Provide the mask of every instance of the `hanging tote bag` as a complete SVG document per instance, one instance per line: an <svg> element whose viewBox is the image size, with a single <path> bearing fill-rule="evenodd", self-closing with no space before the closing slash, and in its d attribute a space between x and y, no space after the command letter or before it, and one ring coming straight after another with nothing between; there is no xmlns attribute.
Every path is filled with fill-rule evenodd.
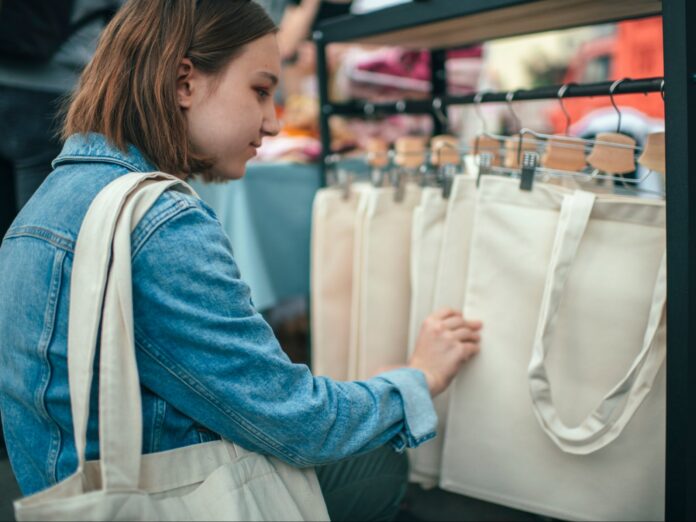
<svg viewBox="0 0 696 522"><path fill-rule="evenodd" d="M361 304L363 269L363 240L365 233L365 222L368 203L372 197L372 192L377 189L372 186L368 186L359 194L354 223L354 244L352 264L352 291L351 298L349 343L348 364L348 380L358 380L358 370L361 318Z"/></svg>
<svg viewBox="0 0 696 522"><path fill-rule="evenodd" d="M348 380L348 375L351 303L353 284L353 264L355 229L359 198L363 187L357 184L344 196L342 190L331 188L322 189L317 192L313 205L311 250L312 366L314 375L324 375L336 380Z"/></svg>
<svg viewBox="0 0 696 522"><path fill-rule="evenodd" d="M159 196L169 188L193 193L186 183L163 173L131 173L118 178L99 193L87 212L77 240L72 273L68 342L68 364L70 395L78 463L76 472L53 487L15 502L16 520L329 520L315 471L295 469L273 458L249 452L230 442L218 441L141 456L142 438L141 398L135 355L133 325L130 233ZM90 386L100 323L99 394L99 461L85 462L85 455Z"/></svg>
<svg viewBox="0 0 696 522"><path fill-rule="evenodd" d="M367 197L361 232L358 265L360 283L355 350L355 379L368 379L385 366L403 364L407 361L410 303L410 248L413 211L420 200L420 187L408 183L404 188L403 199L396 201L394 187L370 188Z"/></svg>
<svg viewBox="0 0 696 522"><path fill-rule="evenodd" d="M409 356L413 352L423 321L433 310L433 300L442 241L447 204L447 200L443 198L442 188L427 187L422 189L420 205L414 210L411 240L411 306L409 324L409 336L408 349ZM419 483L426 487L432 487L437 484L430 476L421 476L418 465L422 451L432 440L416 449L409 450L410 472L410 481Z"/></svg>
<svg viewBox="0 0 696 522"><path fill-rule="evenodd" d="M436 277L442 241L447 202L443 197L441 188L427 187L422 189L420 205L415 208L413 215L411 239L411 307L410 311L408 353L412 353L424 319L432 312Z"/></svg>
<svg viewBox="0 0 696 522"><path fill-rule="evenodd" d="M536 182L532 192L520 191L519 181L490 176L481 180L477 198L463 314L484 320L480 353L462 369L452 386L440 484L445 489L561 519L605 520L657 520L663 518L665 446L664 289L665 218L663 202L601 194L590 194Z"/></svg>
<svg viewBox="0 0 696 522"><path fill-rule="evenodd" d="M447 203L446 213L441 232L440 250L437 255L438 262L437 267L433 272L434 278L433 284L434 288L430 310L434 311L446 307L457 309L462 309L464 301L464 292L468 268L468 254L472 232L476 194L476 177L462 174L455 176ZM424 487L434 487L439 481L443 448L446 431L446 422L450 388L434 398L433 403L438 417L437 436L415 449L409 451L411 469L410 480L420 484Z"/></svg>

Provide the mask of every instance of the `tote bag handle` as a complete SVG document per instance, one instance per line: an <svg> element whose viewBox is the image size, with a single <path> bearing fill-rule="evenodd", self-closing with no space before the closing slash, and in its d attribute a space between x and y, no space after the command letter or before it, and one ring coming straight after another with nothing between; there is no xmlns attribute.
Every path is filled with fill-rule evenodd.
<svg viewBox="0 0 696 522"><path fill-rule="evenodd" d="M663 254L653 293L649 316L641 350L626 374L601 401L599 405L576 427L567 427L560 418L553 403L546 365L546 358L555 328L561 296L579 246L587 226L595 199L593 194L576 190L572 195L566 196L563 200L550 263L547 275L528 373L533 410L544 432L566 453L583 455L592 453L606 446L618 437L651 389L654 380L665 358L665 345L656 341L666 299L666 256Z"/></svg>
<svg viewBox="0 0 696 522"><path fill-rule="evenodd" d="M179 179L165 173L127 173L107 185L95 198L85 215L76 244L71 278L68 335L68 371L73 425L79 472L84 471L89 406L97 337L101 323L101 349L99 367L99 440L102 486L105 490L138 490L142 441L142 417L140 389L134 348L130 234L141 218L165 190L176 187L195 196L193 189Z"/></svg>

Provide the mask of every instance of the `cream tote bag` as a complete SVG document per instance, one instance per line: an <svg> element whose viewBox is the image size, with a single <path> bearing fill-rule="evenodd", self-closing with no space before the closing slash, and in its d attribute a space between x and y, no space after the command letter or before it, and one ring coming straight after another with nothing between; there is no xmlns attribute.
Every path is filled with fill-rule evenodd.
<svg viewBox="0 0 696 522"><path fill-rule="evenodd" d="M449 197L446 203L446 215L442 224L440 249L437 255L438 263L434 273L432 304L430 312L446 307L462 309L464 301L464 292L468 269L468 254L473 226L474 211L476 198L476 177L462 174L455 176ZM439 481L449 399L449 388L434 399L433 403L438 417L437 436L415 449L409 451L409 455L411 467L410 480L427 488L436 486Z"/></svg>
<svg viewBox="0 0 696 522"><path fill-rule="evenodd" d="M361 319L361 302L362 288L363 242L366 214L368 203L375 188L369 185L358 196L357 208L354 221L354 240L352 266L352 282L351 305L349 321L350 322L348 364L348 380L358 380L358 365Z"/></svg>
<svg viewBox="0 0 696 522"><path fill-rule="evenodd" d="M420 205L414 209L411 238L411 304L409 324L409 334L408 351L409 355L413 352L420 329L424 320L432 311L435 285L442 241L445 217L447 208L447 199L443 199L442 188L426 187L422 189Z"/></svg>
<svg viewBox="0 0 696 522"><path fill-rule="evenodd" d="M356 268L360 287L357 292L357 311L353 359L354 373L350 379L365 379L371 377L381 368L389 365L404 364L407 359L410 305L410 246L413 211L420 200L421 187L411 184L406 184L402 201L395 201L395 189L391 187L377 188L371 187L367 192L359 237L361 244L356 250Z"/></svg>
<svg viewBox="0 0 696 522"><path fill-rule="evenodd" d="M311 253L312 367L314 375L324 375L336 380L347 380L348 376L351 305L353 285L353 265L355 230L359 198L364 186L355 183L345 198L341 189L327 188L317 191L313 206Z"/></svg>
<svg viewBox="0 0 696 522"><path fill-rule="evenodd" d="M413 351L423 322L433 309L433 300L447 207L447 200L443 198L442 188L427 187L422 189L420 205L414 210L411 246L411 306L409 324L409 335L408 350L409 356ZM421 453L432 440L416 449L409 450L410 470L410 481L419 483L425 487L433 487L437 483L430 477L420 475L418 463Z"/></svg>
<svg viewBox="0 0 696 522"><path fill-rule="evenodd" d="M642 199L590 193L537 183L531 193L519 190L519 181L490 176L482 180L478 191L463 314L483 320L481 352L464 367L452 385L441 479L442 488L561 519L604 520L660 520L664 512L665 418L665 339L663 310L665 302L665 256L664 203Z"/></svg>
<svg viewBox="0 0 696 522"><path fill-rule="evenodd" d="M230 442L217 441L141 456L142 436L141 400L134 346L130 232L159 196L168 188L194 193L187 184L163 173L131 173L118 178L99 193L89 208L77 239L72 275L68 346L68 364L71 405L78 460L78 471L53 487L15 502L16 520L328 520L328 515L314 470L295 469L273 458L249 452ZM99 368L99 434L100 460L85 462L86 438L92 370L101 318L101 338Z"/></svg>

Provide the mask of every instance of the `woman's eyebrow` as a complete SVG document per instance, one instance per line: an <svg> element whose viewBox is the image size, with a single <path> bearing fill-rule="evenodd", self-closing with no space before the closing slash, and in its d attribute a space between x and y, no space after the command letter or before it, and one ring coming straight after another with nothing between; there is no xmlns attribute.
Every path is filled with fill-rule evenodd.
<svg viewBox="0 0 696 522"><path fill-rule="evenodd" d="M271 81L274 87L278 84L278 77L272 73L271 73L267 71L259 71L258 74L265 77Z"/></svg>

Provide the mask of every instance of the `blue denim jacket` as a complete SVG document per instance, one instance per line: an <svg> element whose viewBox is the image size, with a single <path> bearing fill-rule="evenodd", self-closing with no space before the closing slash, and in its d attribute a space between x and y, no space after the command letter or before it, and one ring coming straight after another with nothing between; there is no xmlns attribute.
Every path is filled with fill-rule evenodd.
<svg viewBox="0 0 696 522"><path fill-rule="evenodd" d="M306 365L293 364L281 349L270 327L253 307L248 286L241 279L228 241L213 211L202 200L170 190L160 197L132 233L132 270L136 348L143 400L143 453L157 452L224 437L250 450L272 455L299 467L319 465L367 451L389 442L400 452L435 436L436 417L422 371L403 368L360 382L340 382L312 376ZM54 170L17 217L0 247L0 404L4 432L11 463L24 495L53 485L77 469L70 406L66 355L70 280L75 242L86 210L98 192L111 181L127 172L157 170L133 146L125 153L110 145L101 134L72 135L53 164ZM87 459L98 458L98 418L96 389L93 385L88 433Z"/></svg>

